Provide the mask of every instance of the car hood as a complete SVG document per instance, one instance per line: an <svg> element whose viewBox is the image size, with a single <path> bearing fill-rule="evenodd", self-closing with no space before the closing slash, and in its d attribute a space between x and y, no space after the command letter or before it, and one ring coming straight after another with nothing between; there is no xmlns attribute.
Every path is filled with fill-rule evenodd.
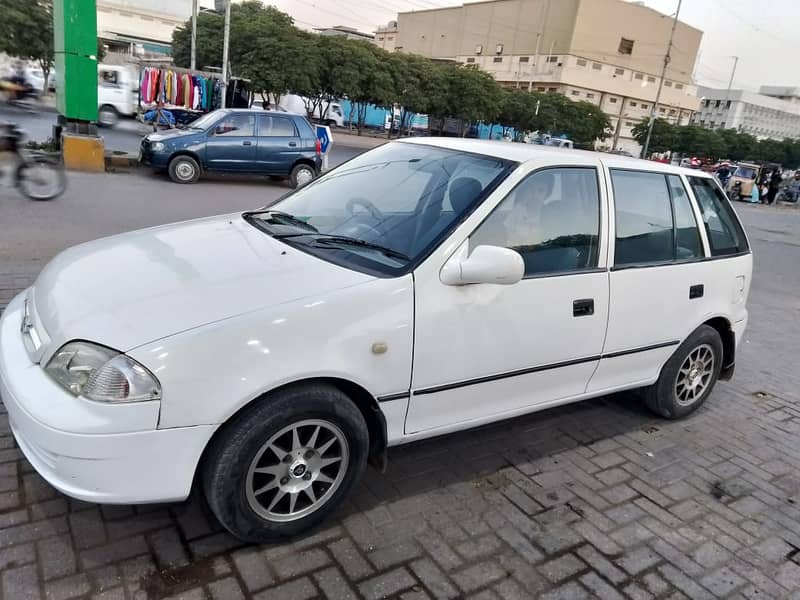
<svg viewBox="0 0 800 600"><path fill-rule="evenodd" d="M270 306L310 297L371 281L373 277L332 264L284 244L250 225L238 214L185 222L138 231L92 241L63 251L43 269L30 292L29 301L46 342L38 357L44 360L66 342L75 339L89 340L123 351L183 331Z"/></svg>
<svg viewBox="0 0 800 600"><path fill-rule="evenodd" d="M203 132L199 130L181 129L170 129L162 132L155 132L147 135L146 139L151 142L163 142L173 140L180 138L195 136L198 134Z"/></svg>

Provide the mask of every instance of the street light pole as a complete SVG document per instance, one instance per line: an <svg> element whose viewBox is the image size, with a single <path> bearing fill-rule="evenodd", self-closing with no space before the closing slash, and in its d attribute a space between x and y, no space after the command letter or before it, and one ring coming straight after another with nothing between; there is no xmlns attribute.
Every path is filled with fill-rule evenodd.
<svg viewBox="0 0 800 600"><path fill-rule="evenodd" d="M228 77L229 38L230 36L230 22L231 0L225 0L224 26L223 49L222 80L222 90L221 107L226 108Z"/></svg>
<svg viewBox="0 0 800 600"><path fill-rule="evenodd" d="M191 44L191 57L190 66L192 71L196 70L196 48L197 26L198 4L198 0L192 0L192 15L191 19L192 21Z"/></svg>
<svg viewBox="0 0 800 600"><path fill-rule="evenodd" d="M671 60L671 52L675 33L681 8L682 0L678 0L678 4L671 30L667 51L665 55L659 84L655 101L652 108L650 116L647 137L643 148L641 157L646 158L647 156L654 125L655 116L657 112L664 81L666 74L667 68Z"/></svg>

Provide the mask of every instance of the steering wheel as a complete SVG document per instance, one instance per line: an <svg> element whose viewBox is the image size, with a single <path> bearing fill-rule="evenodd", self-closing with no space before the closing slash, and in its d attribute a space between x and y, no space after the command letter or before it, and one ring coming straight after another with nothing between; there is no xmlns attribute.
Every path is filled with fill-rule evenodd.
<svg viewBox="0 0 800 600"><path fill-rule="evenodd" d="M379 237L386 235L385 226L385 215L370 201L364 198L357 197L349 199L346 203L345 208L353 218L357 215L355 208L358 206L364 207L375 222L374 225L363 223L356 223L352 225L353 229L352 236L359 230L367 233L374 232Z"/></svg>

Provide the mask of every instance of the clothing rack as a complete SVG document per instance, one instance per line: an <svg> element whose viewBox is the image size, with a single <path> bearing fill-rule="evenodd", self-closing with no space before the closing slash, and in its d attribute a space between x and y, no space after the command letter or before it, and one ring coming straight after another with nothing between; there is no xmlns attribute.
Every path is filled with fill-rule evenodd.
<svg viewBox="0 0 800 600"><path fill-rule="evenodd" d="M218 75L210 72L186 69L169 65L159 66L153 64L141 67L139 75L139 107L147 107L180 108L193 111L206 112L220 107L222 90L221 80Z"/></svg>

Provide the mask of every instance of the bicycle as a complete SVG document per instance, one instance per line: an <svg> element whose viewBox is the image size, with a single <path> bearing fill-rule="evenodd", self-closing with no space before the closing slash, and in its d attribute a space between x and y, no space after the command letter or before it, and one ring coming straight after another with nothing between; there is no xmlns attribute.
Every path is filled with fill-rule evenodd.
<svg viewBox="0 0 800 600"><path fill-rule="evenodd" d="M23 195L32 200L41 201L51 200L61 195L66 190L66 177L63 167L59 161L43 153L24 149L22 143L25 135L15 124L0 124L0 162L4 155L11 155L13 164L11 172L13 184Z"/></svg>

